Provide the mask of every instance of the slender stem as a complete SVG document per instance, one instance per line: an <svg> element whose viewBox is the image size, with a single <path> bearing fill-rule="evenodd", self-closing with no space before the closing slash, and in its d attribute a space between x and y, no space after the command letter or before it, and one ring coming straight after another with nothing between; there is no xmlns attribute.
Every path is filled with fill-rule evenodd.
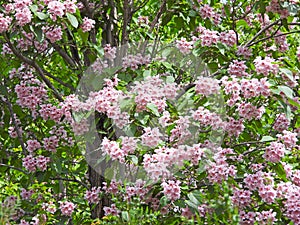
<svg viewBox="0 0 300 225"><path fill-rule="evenodd" d="M8 35L4 35L4 37L10 48L16 57L17 56L20 60L36 69L36 70L41 78L45 83L53 92L54 96L60 101L61 101L62 103L63 99L56 89L52 84L49 79L45 76L45 71L33 60L32 60L21 54L11 42L7 36Z"/></svg>
<svg viewBox="0 0 300 225"><path fill-rule="evenodd" d="M248 47L254 45L258 43L269 39L278 37L287 35L295 33L300 33L300 30L294 30L296 31L287 32L276 35L271 35L267 37L263 38L260 39L254 42L249 45L248 46Z"/></svg>
<svg viewBox="0 0 300 225"><path fill-rule="evenodd" d="M78 183L83 186L87 189L89 189L89 187L85 184L79 180L78 180L74 178L75 179L67 178L60 177L56 177L54 178L49 178L52 180L60 180L72 182Z"/></svg>
<svg viewBox="0 0 300 225"><path fill-rule="evenodd" d="M279 23L280 22L280 18L279 20L277 20L274 22L266 26L257 33L250 41L245 44L246 47L248 47L254 44L251 43L256 40L258 37L259 36L264 32L273 26Z"/></svg>
<svg viewBox="0 0 300 225"><path fill-rule="evenodd" d="M30 174L28 172L16 167L1 163L0 162L0 166L2 166L12 169L19 171L25 174Z"/></svg>

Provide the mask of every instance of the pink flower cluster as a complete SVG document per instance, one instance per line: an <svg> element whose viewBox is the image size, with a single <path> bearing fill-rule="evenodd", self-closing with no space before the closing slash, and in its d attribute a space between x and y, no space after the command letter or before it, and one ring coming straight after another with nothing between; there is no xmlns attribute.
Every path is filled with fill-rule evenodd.
<svg viewBox="0 0 300 225"><path fill-rule="evenodd" d="M202 18L205 19L212 19L215 24L218 25L220 22L221 15L213 11L215 10L210 6L211 5L205 4L204 5L200 7L199 12Z"/></svg>
<svg viewBox="0 0 300 225"><path fill-rule="evenodd" d="M98 203L100 199L99 195L101 191L101 188L99 187L95 188L97 187L92 187L92 189L91 190L87 190L85 195L85 199L90 203L96 203L96 204Z"/></svg>
<svg viewBox="0 0 300 225"><path fill-rule="evenodd" d="M18 25L23 27L24 26L29 23L31 22L32 18L32 14L29 8L28 7L25 7L21 8L16 8L15 19L16 17L17 23Z"/></svg>
<svg viewBox="0 0 300 225"><path fill-rule="evenodd" d="M244 46L238 46L238 49L236 53L238 56L244 56L246 58L250 58L252 55L252 49L248 48Z"/></svg>
<svg viewBox="0 0 300 225"><path fill-rule="evenodd" d="M276 163L277 162L279 162L284 155L286 151L284 144L283 144L279 142L271 142L269 146L267 147L266 148L265 153L263 157L268 161Z"/></svg>
<svg viewBox="0 0 300 225"><path fill-rule="evenodd" d="M51 152L56 152L56 147L57 149L59 142L59 138L55 135L50 136L48 139L47 137L43 138L43 147L47 150Z"/></svg>
<svg viewBox="0 0 300 225"><path fill-rule="evenodd" d="M246 77L250 75L246 72L247 66L245 65L245 61L243 61L233 60L233 62L231 62L228 69L228 73L232 76L242 77Z"/></svg>
<svg viewBox="0 0 300 225"><path fill-rule="evenodd" d="M121 145L121 149L124 153L126 155L130 153L134 153L134 152L137 147L137 139L133 137L129 137L125 136L125 137L122 136L120 137L122 141Z"/></svg>
<svg viewBox="0 0 300 225"><path fill-rule="evenodd" d="M254 78L250 80L242 79L241 82L241 87L240 89L242 93L243 97L248 98L256 97L261 95L267 97L271 94L270 93L269 85L267 82L267 78L263 78L259 80L255 78Z"/></svg>
<svg viewBox="0 0 300 225"><path fill-rule="evenodd" d="M54 0L55 1L50 1L47 6L48 6L48 11L52 20L55 21L57 20L57 17L61 17L65 14L64 9L65 11L65 6L62 2Z"/></svg>
<svg viewBox="0 0 300 225"><path fill-rule="evenodd" d="M124 151L120 148L118 143L115 141L111 141L105 137L102 142L101 144L101 148L103 152L112 158L112 160L117 160L124 163L125 161L125 157L126 155Z"/></svg>
<svg viewBox="0 0 300 225"><path fill-rule="evenodd" d="M279 70L279 66L276 64L274 64L275 60L269 57L268 56L263 59L259 56L254 60L255 67L258 74L262 74L266 76L270 73L277 74Z"/></svg>
<svg viewBox="0 0 300 225"><path fill-rule="evenodd" d="M116 47L111 47L111 45L110 44L106 44L104 47L104 54L105 58L110 59L108 60L112 60L116 58Z"/></svg>
<svg viewBox="0 0 300 225"><path fill-rule="evenodd" d="M194 42L192 41L187 41L185 37L184 39L183 36L180 40L176 40L176 46L180 51L181 53L186 54L190 53L193 48Z"/></svg>
<svg viewBox="0 0 300 225"><path fill-rule="evenodd" d="M50 119L56 122L59 122L62 116L62 112L61 109L60 109L55 106L51 104L43 104L39 106L41 107L39 111L39 112L41 116L44 120L46 120Z"/></svg>
<svg viewBox="0 0 300 225"><path fill-rule="evenodd" d="M207 177L210 182L215 183L221 183L229 178L227 177L230 176L234 177L236 174L236 167L233 165L229 165L226 161L226 157L221 155L222 154L218 153L213 157L214 159L214 161L210 162L209 165L206 166L207 174L208 174ZM232 150L228 152L228 153L232 153Z"/></svg>
<svg viewBox="0 0 300 225"><path fill-rule="evenodd" d="M43 101L47 99L47 92L44 84L38 80L34 78L32 73L28 73L25 75L24 73L24 79L28 74L28 79L25 79L15 86L15 91L17 94L18 99L17 102L21 107L29 108L33 111L35 111L38 105L40 105Z"/></svg>
<svg viewBox="0 0 300 225"><path fill-rule="evenodd" d="M199 77L195 83L195 91L197 94L201 94L205 96L208 96L214 94L218 94L220 90L220 88L218 80L212 78L206 77Z"/></svg>
<svg viewBox="0 0 300 225"><path fill-rule="evenodd" d="M62 39L63 32L62 31L61 27L59 26L50 26L52 27L47 26L45 27L42 28L42 29L45 34L47 39L52 43L56 42Z"/></svg>
<svg viewBox="0 0 300 225"><path fill-rule="evenodd" d="M136 70L141 65L148 65L151 61L150 57L148 56L144 56L140 53L136 55L128 55L123 58L122 66L124 69L131 68L132 70Z"/></svg>
<svg viewBox="0 0 300 225"><path fill-rule="evenodd" d="M26 189L22 188L21 190L21 194L20 194L22 199L25 200L29 200L34 193L34 190L29 190L27 191Z"/></svg>
<svg viewBox="0 0 300 225"><path fill-rule="evenodd" d="M154 104L157 108L159 112L161 112L165 110L166 104L166 99L174 99L176 95L178 88L176 84L172 85L171 83L166 83L158 76L149 76L143 81L136 81L130 92L131 95L135 96L135 101L137 105L136 110L137 112L147 110L147 104L150 103Z"/></svg>
<svg viewBox="0 0 300 225"><path fill-rule="evenodd" d="M216 31L212 31L204 28L204 29L200 35L199 34L199 38L201 41L201 45L204 46L212 46L213 44L217 44L217 43L219 39L218 32Z"/></svg>
<svg viewBox="0 0 300 225"><path fill-rule="evenodd" d="M260 119L265 111L265 110L264 106L259 107L259 108L251 104L252 103L240 102L242 103L238 104L238 108L237 109L240 116L244 118L249 120L254 119Z"/></svg>
<svg viewBox="0 0 300 225"><path fill-rule="evenodd" d="M32 155L27 155L26 157L22 159L23 165L27 170L31 172L35 172L38 167L41 171L45 171L47 168L47 163L51 162L49 157L45 157L41 155L37 157L33 157Z"/></svg>
<svg viewBox="0 0 300 225"><path fill-rule="evenodd" d="M273 125L273 128L278 131L280 132L284 132L282 131L287 130L290 124L290 122L284 113L282 113L278 115Z"/></svg>
<svg viewBox="0 0 300 225"><path fill-rule="evenodd" d="M109 207L105 206L103 209L105 213L105 216L111 215L114 216L118 216L118 215L120 212L115 205L116 204L112 204L111 207Z"/></svg>
<svg viewBox="0 0 300 225"><path fill-rule="evenodd" d="M0 33L2 33L8 31L10 24L11 24L12 20L10 17L6 16L4 16L1 12L0 15Z"/></svg>
<svg viewBox="0 0 300 225"><path fill-rule="evenodd" d="M178 119L174 122L176 125L171 131L170 141L174 142L175 141L178 143L176 144L181 144L183 143L190 138L191 138L192 134L189 130L188 128L189 128L191 123L190 118L189 116L179 116L179 119Z"/></svg>
<svg viewBox="0 0 300 225"><path fill-rule="evenodd" d="M250 205L252 201L251 197L252 193L251 191L242 189L235 188L233 192L233 196L232 196L231 200L234 205L239 207L239 209L242 209Z"/></svg>
<svg viewBox="0 0 300 225"><path fill-rule="evenodd" d="M245 127L243 124L243 120L242 119L236 120L234 118L230 117L229 119L230 120L225 123L225 129L229 136L233 136L237 137L239 136L242 131L243 133L243 131Z"/></svg>
<svg viewBox="0 0 300 225"><path fill-rule="evenodd" d="M159 143L161 141L160 137L162 137L162 135L157 127L156 127L152 129L150 127L146 127L145 129L144 127L144 133L141 137L142 144L149 147L156 147Z"/></svg>
<svg viewBox="0 0 300 225"><path fill-rule="evenodd" d="M200 122L200 125L205 126L211 126L213 130L214 129L224 128L224 124L225 125L220 116L216 113L210 111L201 106L198 109L192 113L192 118L196 121Z"/></svg>
<svg viewBox="0 0 300 225"><path fill-rule="evenodd" d="M276 0L272 0L270 3L270 5L266 7L266 10L269 12L281 14L280 15L281 18L285 18L289 16L290 14L287 8L283 8L280 3L280 1Z"/></svg>
<svg viewBox="0 0 300 225"><path fill-rule="evenodd" d="M41 148L41 144L36 140L27 140L26 145L27 143L27 150L32 153L34 151Z"/></svg>
<svg viewBox="0 0 300 225"><path fill-rule="evenodd" d="M236 44L237 38L237 34L232 30L228 30L230 31L220 33L219 37L219 41L224 44L228 46L232 46Z"/></svg>
<svg viewBox="0 0 300 225"><path fill-rule="evenodd" d="M176 180L170 180L162 182L161 186L163 187L163 193L169 200L174 201L180 198L180 192L181 194L180 185L180 181Z"/></svg>
<svg viewBox="0 0 300 225"><path fill-rule="evenodd" d="M279 141L282 141L284 144L286 148L291 149L295 147L296 147L296 143L298 142L297 133L290 132L290 131L285 130L281 133L283 133L283 136L282 134L278 134L277 136Z"/></svg>
<svg viewBox="0 0 300 225"><path fill-rule="evenodd" d="M65 202L60 202L60 209L63 215L70 216L71 216L76 206L74 203L67 201L63 201Z"/></svg>
<svg viewBox="0 0 300 225"><path fill-rule="evenodd" d="M88 18L89 17L84 17L83 20L82 25L81 23L81 28L83 32L88 32L90 31L94 28L95 22L96 24L95 20Z"/></svg>

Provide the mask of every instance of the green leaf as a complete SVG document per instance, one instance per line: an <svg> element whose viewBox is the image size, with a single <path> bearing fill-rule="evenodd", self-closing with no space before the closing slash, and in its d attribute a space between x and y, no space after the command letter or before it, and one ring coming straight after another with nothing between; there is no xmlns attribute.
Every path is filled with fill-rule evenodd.
<svg viewBox="0 0 300 225"><path fill-rule="evenodd" d="M73 15L69 13L66 14L69 21L74 28L78 28L78 22L77 18Z"/></svg>
<svg viewBox="0 0 300 225"><path fill-rule="evenodd" d="M172 76L167 76L166 79L166 83L174 83L175 81L174 77Z"/></svg>
<svg viewBox="0 0 300 225"><path fill-rule="evenodd" d="M155 116L159 117L160 115L158 111L158 109L156 105L152 103L148 103L147 106L147 107Z"/></svg>
<svg viewBox="0 0 300 225"><path fill-rule="evenodd" d="M128 155L128 157L132 159L131 160L136 166L138 164L138 160L137 156L133 155Z"/></svg>
<svg viewBox="0 0 300 225"><path fill-rule="evenodd" d="M293 73L288 69L286 68L279 68L280 72L284 73L291 81L294 81Z"/></svg>
<svg viewBox="0 0 300 225"><path fill-rule="evenodd" d="M123 220L127 222L129 221L129 215L127 211L123 211L121 212L122 218Z"/></svg>
<svg viewBox="0 0 300 225"><path fill-rule="evenodd" d="M266 142L276 140L276 139L270 136L263 136L261 140L259 141L264 142Z"/></svg>
<svg viewBox="0 0 300 225"><path fill-rule="evenodd" d="M41 20L44 20L48 18L48 14L46 14L42 12L35 12L37 13L33 13Z"/></svg>
<svg viewBox="0 0 300 225"><path fill-rule="evenodd" d="M293 90L290 88L286 86L278 86L278 90L282 91L286 96L286 97L291 98L293 98Z"/></svg>

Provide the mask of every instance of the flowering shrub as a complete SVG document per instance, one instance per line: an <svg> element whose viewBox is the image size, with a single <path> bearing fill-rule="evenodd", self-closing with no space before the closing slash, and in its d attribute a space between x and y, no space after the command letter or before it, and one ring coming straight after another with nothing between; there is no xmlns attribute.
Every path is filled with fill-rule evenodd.
<svg viewBox="0 0 300 225"><path fill-rule="evenodd" d="M299 79L300 60L299 24L299 1L243 1L135 1L14 0L0 2L0 45L1 55L0 102L1 191L0 224L264 224L300 224L300 170L299 161L300 104Z"/></svg>

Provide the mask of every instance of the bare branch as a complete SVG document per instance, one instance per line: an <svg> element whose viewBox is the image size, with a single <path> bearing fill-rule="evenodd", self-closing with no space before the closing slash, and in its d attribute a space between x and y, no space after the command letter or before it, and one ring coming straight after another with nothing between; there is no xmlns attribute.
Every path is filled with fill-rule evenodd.
<svg viewBox="0 0 300 225"><path fill-rule="evenodd" d="M274 22L266 26L257 33L250 41L245 44L246 48L247 47L251 46L253 41L255 41L255 39L257 39L259 35L260 35L267 30L273 26L279 23L281 20L279 20L281 19L277 20Z"/></svg>

